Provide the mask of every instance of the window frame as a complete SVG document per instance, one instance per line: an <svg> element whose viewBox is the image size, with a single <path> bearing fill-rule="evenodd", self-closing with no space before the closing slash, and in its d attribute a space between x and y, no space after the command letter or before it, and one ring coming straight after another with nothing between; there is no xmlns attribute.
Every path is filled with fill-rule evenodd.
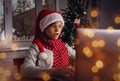
<svg viewBox="0 0 120 81"><path fill-rule="evenodd" d="M24 50L28 49L30 44L31 44L31 41L13 41L12 38L12 26L13 28L12 19L12 3L11 5L12 0L4 0L4 20L5 34L5 40L8 40L7 41L6 43L4 40L0 40L1 44L0 45L0 51L12 51L11 46L15 44L16 46L17 44L17 50ZM36 13L36 2L40 0L36 0L35 3L35 15Z"/></svg>
<svg viewBox="0 0 120 81"><path fill-rule="evenodd" d="M5 41L7 38L7 42L6 42L3 40L0 41L1 43L0 50L3 50L4 48L8 49L10 46L12 42L11 40L11 36L12 30L11 32L12 27L11 29L12 25L11 22L12 24L12 19L11 21L12 17L11 19L12 16L9 16L12 14L10 10L11 9L11 5L9 4L11 4L10 0L3 0L4 2L3 1L3 6L4 10L3 8L4 12L4 24L5 34L4 32L5 36Z"/></svg>
<svg viewBox="0 0 120 81"><path fill-rule="evenodd" d="M5 39L7 39L7 41L8 42L4 43L5 42L0 40L0 52L7 51L14 51L14 50L11 49L11 46L15 44L16 46L17 44L17 50L15 50L15 51L20 50L25 50L29 49L29 45L30 45L32 41L13 41L12 38L12 26L13 28L12 19L12 3L11 5L12 1L13 0L4 0L4 5L3 3L4 7L4 20L5 34ZM39 11L43 9L42 2L42 0L35 0L35 16L37 16L39 12ZM56 2L55 0L55 7L57 7Z"/></svg>

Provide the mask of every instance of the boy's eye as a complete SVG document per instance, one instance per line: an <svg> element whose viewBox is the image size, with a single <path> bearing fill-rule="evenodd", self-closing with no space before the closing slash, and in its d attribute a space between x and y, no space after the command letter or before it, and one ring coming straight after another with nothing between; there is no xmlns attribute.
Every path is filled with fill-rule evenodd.
<svg viewBox="0 0 120 81"><path fill-rule="evenodd" d="M62 28L62 26L51 25L53 26L50 26L55 28L58 27L58 28Z"/></svg>
<svg viewBox="0 0 120 81"><path fill-rule="evenodd" d="M59 26L59 28L62 28L62 26Z"/></svg>

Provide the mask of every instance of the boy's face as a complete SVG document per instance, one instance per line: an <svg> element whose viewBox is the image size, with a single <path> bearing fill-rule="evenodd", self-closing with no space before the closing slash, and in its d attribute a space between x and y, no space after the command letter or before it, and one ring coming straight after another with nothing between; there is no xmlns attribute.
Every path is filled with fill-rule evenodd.
<svg viewBox="0 0 120 81"><path fill-rule="evenodd" d="M58 39L61 33L63 26L62 22L60 21L58 21L50 25L46 28L44 32L45 32L46 35L50 38L55 40Z"/></svg>

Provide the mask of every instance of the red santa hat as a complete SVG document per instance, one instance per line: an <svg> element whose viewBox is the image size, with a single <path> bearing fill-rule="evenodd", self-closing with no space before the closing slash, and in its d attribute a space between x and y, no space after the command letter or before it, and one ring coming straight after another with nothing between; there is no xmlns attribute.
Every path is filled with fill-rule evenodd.
<svg viewBox="0 0 120 81"><path fill-rule="evenodd" d="M54 10L42 10L39 14L38 16L40 20L39 25L42 32L43 32L46 27L51 24L57 21L61 21L63 24L64 27L64 21L62 15L58 12Z"/></svg>

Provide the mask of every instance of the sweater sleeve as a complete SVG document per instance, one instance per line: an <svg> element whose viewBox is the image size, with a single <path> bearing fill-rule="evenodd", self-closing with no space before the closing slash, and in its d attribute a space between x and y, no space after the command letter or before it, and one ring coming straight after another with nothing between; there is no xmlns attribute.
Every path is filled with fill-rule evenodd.
<svg viewBox="0 0 120 81"><path fill-rule="evenodd" d="M76 51L71 47L67 44L66 45L66 46L68 50L69 56L73 58L77 57L76 56Z"/></svg>
<svg viewBox="0 0 120 81"><path fill-rule="evenodd" d="M49 69L43 68L38 67L40 66L36 66L37 57L39 53L37 45L32 45L29 50L29 54L25 57L25 60L21 68L23 78L24 77L29 77L38 78L39 77L41 72L44 72L48 70Z"/></svg>

